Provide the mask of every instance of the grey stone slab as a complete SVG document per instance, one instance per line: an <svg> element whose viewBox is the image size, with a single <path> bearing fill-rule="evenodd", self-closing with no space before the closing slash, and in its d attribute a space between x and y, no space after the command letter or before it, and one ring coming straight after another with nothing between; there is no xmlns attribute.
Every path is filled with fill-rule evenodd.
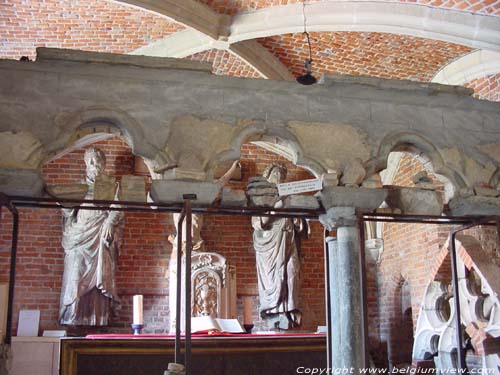
<svg viewBox="0 0 500 375"><path fill-rule="evenodd" d="M223 91L216 88L200 86L195 88L182 85L170 85L162 83L163 84L153 84L151 88L152 96L152 104L155 106L160 106L171 112L198 114L217 114L223 111Z"/></svg>
<svg viewBox="0 0 500 375"><path fill-rule="evenodd" d="M284 202L284 207L287 208L313 209L318 209L320 206L318 201L316 197L311 195L291 195L286 198Z"/></svg>
<svg viewBox="0 0 500 375"><path fill-rule="evenodd" d="M483 116L479 113L474 111L457 110L451 111L447 111L443 113L444 126L449 130L457 131L462 129L475 131L479 132L483 130L483 126L484 120Z"/></svg>
<svg viewBox="0 0 500 375"><path fill-rule="evenodd" d="M289 94L283 95L284 93L274 92L230 90L224 90L224 108L223 110L225 115L235 115L252 119L271 120L302 120L307 119L308 115L307 108L307 101L305 96Z"/></svg>
<svg viewBox="0 0 500 375"><path fill-rule="evenodd" d="M247 198L245 192L241 190L234 190L228 187L224 187L222 191L221 202L221 206L241 207L245 207L247 203Z"/></svg>
<svg viewBox="0 0 500 375"><path fill-rule="evenodd" d="M370 105L368 101L358 101L346 99L340 99L327 96L317 96L309 98L308 103L309 118L311 121L334 122L357 123L367 121L370 119Z"/></svg>
<svg viewBox="0 0 500 375"><path fill-rule="evenodd" d="M387 196L386 189L356 188L337 186L327 186L320 192L317 195L325 209L328 210L333 207L355 207L364 211L371 212L380 206Z"/></svg>
<svg viewBox="0 0 500 375"><path fill-rule="evenodd" d="M146 68L163 69L177 69L203 71L209 73L213 69L210 63L184 59L165 57L144 56L140 55L120 54L87 51L53 48L39 47L36 49L37 55L37 62L69 61L83 63L96 63L116 65L123 65Z"/></svg>
<svg viewBox="0 0 500 375"><path fill-rule="evenodd" d="M44 182L40 173L35 170L20 170L0 169L0 192L5 193L3 194L14 196L14 195L32 197L39 197L43 195Z"/></svg>
<svg viewBox="0 0 500 375"><path fill-rule="evenodd" d="M388 192L388 195L385 202L393 209L401 209L402 214L415 215L441 215L443 208L442 198L440 193L432 190L391 186L385 186Z"/></svg>
<svg viewBox="0 0 500 375"><path fill-rule="evenodd" d="M77 76L70 77L66 76L60 82L59 94L65 98L86 99L91 98L100 103L124 103L151 104L151 91L150 86L146 83L134 80L118 80L111 78L93 78Z"/></svg>
<svg viewBox="0 0 500 375"><path fill-rule="evenodd" d="M500 197L471 196L466 198L462 197L457 197L452 199L449 203L450 212L452 216L486 216L493 215L497 216L500 215Z"/></svg>
<svg viewBox="0 0 500 375"><path fill-rule="evenodd" d="M373 102L371 105L371 116L372 120L382 124L404 124L407 126L413 126L417 125L422 128L434 128L443 126L442 110L434 108L419 107L410 105L402 105L387 103L379 103Z"/></svg>
<svg viewBox="0 0 500 375"><path fill-rule="evenodd" d="M158 202L170 204L177 203L183 203L184 199L183 196L187 194L195 194L197 199L193 201L193 205L207 205L213 203L219 193L220 187L216 184L208 182L196 182L169 180L153 180L151 188L150 194L154 202Z"/></svg>
<svg viewBox="0 0 500 375"><path fill-rule="evenodd" d="M56 95L58 88L58 81L59 75L55 73L44 73L32 71L12 71L0 70L0 91L5 96L41 97L49 95ZM28 62L25 64L34 64Z"/></svg>

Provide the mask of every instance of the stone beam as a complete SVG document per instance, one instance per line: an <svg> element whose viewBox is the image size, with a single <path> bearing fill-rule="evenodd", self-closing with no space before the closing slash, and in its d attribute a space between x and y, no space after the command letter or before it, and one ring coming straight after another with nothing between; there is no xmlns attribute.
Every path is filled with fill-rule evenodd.
<svg viewBox="0 0 500 375"><path fill-rule="evenodd" d="M487 185L497 189L500 166L500 104L471 98L471 90L460 87L418 82L388 80L355 76L326 76L320 84L308 87L285 81L237 79L212 75L203 66L189 67L158 65L158 59L153 57L62 51L41 51L36 62L0 60L0 149L4 150L0 163L0 170L5 170L5 182L17 170L30 170L35 184L41 165L58 152L70 146L79 132L102 128L112 128L124 134L134 153L162 165L176 165L190 172L203 173L209 180L218 165L238 158L243 143L251 141L267 140L266 136L276 138L291 146L299 166L308 166L316 177L329 170L344 175L355 173L357 185L386 167L389 153L402 147L417 149L428 157L436 173L448 178L461 196L465 198L475 194L482 200L480 187ZM362 198L346 196L342 204L359 206ZM358 186L356 195L365 191Z"/></svg>
<svg viewBox="0 0 500 375"><path fill-rule="evenodd" d="M284 65L270 52L256 41L254 40L250 40L229 44L229 51L238 56L262 74L265 78L272 79L294 80L295 78L285 65Z"/></svg>

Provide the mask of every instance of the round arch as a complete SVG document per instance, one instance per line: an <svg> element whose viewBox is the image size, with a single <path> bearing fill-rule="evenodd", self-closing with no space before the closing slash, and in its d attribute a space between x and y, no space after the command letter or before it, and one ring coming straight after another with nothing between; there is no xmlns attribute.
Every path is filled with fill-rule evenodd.
<svg viewBox="0 0 500 375"><path fill-rule="evenodd" d="M145 137L140 123L127 113L121 110L102 107L89 107L75 113L62 125L64 132L53 142L47 146L48 155L44 162L45 163L68 152L77 147L82 147L113 136L119 135L123 136L126 142L131 148L133 155L140 156L150 163L165 163L169 160L165 154L150 143Z"/></svg>
<svg viewBox="0 0 500 375"><path fill-rule="evenodd" d="M367 170L371 173L376 173L386 168L389 154L394 151L405 151L418 156L429 161L432 166L432 171L445 185L445 189L449 191L451 195L463 188L467 188L466 180L460 173L446 164L439 151L429 140L418 134L410 132L402 132L385 137L380 144L376 158L370 161L367 166Z"/></svg>
<svg viewBox="0 0 500 375"><path fill-rule="evenodd" d="M215 168L218 164L232 160L236 160L240 157L242 145L247 142L263 141L272 144L279 145L274 152L288 159L297 166L305 169L311 173L318 179L325 171L321 164L315 160L308 157L305 154L296 136L288 130L284 128L276 128L270 129L263 123L253 123L240 130L232 140L230 149L219 153L209 164L210 169ZM288 150L286 154L280 152L279 148Z"/></svg>

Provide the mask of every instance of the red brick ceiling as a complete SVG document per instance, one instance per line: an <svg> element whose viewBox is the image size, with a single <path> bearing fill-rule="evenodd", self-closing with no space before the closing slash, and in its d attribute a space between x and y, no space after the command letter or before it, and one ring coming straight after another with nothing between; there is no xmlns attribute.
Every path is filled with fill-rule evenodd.
<svg viewBox="0 0 500 375"><path fill-rule="evenodd" d="M407 79L417 81L430 81L442 66L455 59L471 51L469 47L428 39L384 33L346 32L310 33L313 63L312 70L319 75L324 73L341 74L364 75L394 79ZM304 60L310 56L304 33L296 33L264 38L259 41L289 67L296 76L304 73Z"/></svg>
<svg viewBox="0 0 500 375"><path fill-rule="evenodd" d="M128 53L178 31L183 30L184 26L156 14L108 0L0 0L0 57L17 59L24 55L34 58L36 46L57 47L119 53ZM450 43L422 38L392 34L360 32L313 32L311 36L313 52L313 73L319 76L324 73L366 75L385 78L429 81L446 64L470 52L472 48ZM271 52L297 76L304 72L303 64L308 52L303 33L294 33L264 38L257 40ZM253 78L259 78L260 74L238 57L226 51L212 49L187 57L193 59L212 62L214 74ZM500 16L500 0L402 0L408 2L485 14ZM199 0L213 8L217 12L231 15L263 8L301 2L296 0ZM496 101L500 95L498 84L498 74L471 82L467 85L475 88L481 97Z"/></svg>

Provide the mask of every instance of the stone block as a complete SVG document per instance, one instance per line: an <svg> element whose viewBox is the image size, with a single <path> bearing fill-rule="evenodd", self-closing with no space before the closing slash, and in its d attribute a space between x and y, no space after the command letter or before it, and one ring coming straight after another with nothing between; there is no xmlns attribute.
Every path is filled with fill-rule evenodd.
<svg viewBox="0 0 500 375"><path fill-rule="evenodd" d="M44 182L38 170L35 170L0 169L0 192L11 196L18 195L16 196L37 197L42 196L44 186Z"/></svg>
<svg viewBox="0 0 500 375"><path fill-rule="evenodd" d="M370 212L378 208L386 198L387 194L386 190L384 189L354 188L340 186L338 187L326 187L320 192L316 194L319 198L325 210L327 210L333 207L354 207L362 210L366 212Z"/></svg>
<svg viewBox="0 0 500 375"><path fill-rule="evenodd" d="M251 205L255 206L266 207L274 207L274 206L278 199L278 195L263 195L257 196L249 196L249 198Z"/></svg>
<svg viewBox="0 0 500 375"><path fill-rule="evenodd" d="M449 202L450 214L453 216L479 216L500 215L500 197L469 196L471 197L458 197L454 198Z"/></svg>
<svg viewBox="0 0 500 375"><path fill-rule="evenodd" d="M386 201L389 206L393 209L401 209L402 214L413 215L441 215L443 207L443 203L440 193L430 190L425 189L390 186L386 186L388 193Z"/></svg>
<svg viewBox="0 0 500 375"><path fill-rule="evenodd" d="M217 184L208 182L176 181L178 180L153 180L151 187L151 197L155 203L156 202L171 204L176 203L183 203L184 201L183 195L188 194L195 194L197 199L193 201L193 205L209 205L215 200L219 192L220 188Z"/></svg>
<svg viewBox="0 0 500 375"><path fill-rule="evenodd" d="M361 184L366 175L366 172L364 168L360 159L353 159L347 164L343 172L341 179L341 184L350 186L359 185Z"/></svg>
<svg viewBox="0 0 500 375"><path fill-rule="evenodd" d="M323 187L330 186L338 186L339 180L337 171L329 171L328 173L324 173L321 177Z"/></svg>
<svg viewBox="0 0 500 375"><path fill-rule="evenodd" d="M202 171L183 168L175 168L167 170L163 174L163 178L166 180L191 180L204 181L206 178L206 172Z"/></svg>
<svg viewBox="0 0 500 375"><path fill-rule="evenodd" d="M84 199L88 191L88 184L65 184L63 185L59 185L47 186L46 190L48 194L55 198L65 199L69 199L82 200Z"/></svg>
<svg viewBox="0 0 500 375"><path fill-rule="evenodd" d="M318 201L316 197L311 195L291 195L286 197L284 203L284 207L287 208L312 209L318 209L320 206Z"/></svg>
<svg viewBox="0 0 500 375"><path fill-rule="evenodd" d="M140 176L130 175L124 175L121 180L120 191L120 200L132 202L146 202L146 185L144 177Z"/></svg>
<svg viewBox="0 0 500 375"><path fill-rule="evenodd" d="M247 198L245 192L242 190L234 190L228 187L224 187L222 191L221 201L221 205L224 206L241 207L245 207L247 203Z"/></svg>

